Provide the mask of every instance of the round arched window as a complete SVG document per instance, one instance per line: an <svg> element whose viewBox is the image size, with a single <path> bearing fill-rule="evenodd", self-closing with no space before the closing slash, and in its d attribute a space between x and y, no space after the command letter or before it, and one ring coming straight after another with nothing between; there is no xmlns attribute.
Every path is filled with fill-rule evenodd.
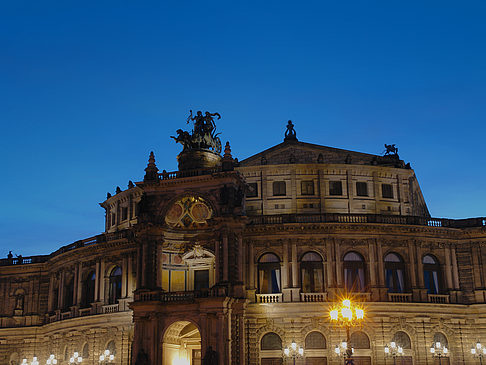
<svg viewBox="0 0 486 365"><path fill-rule="evenodd" d="M440 265L437 259L429 254L424 256L422 261L423 265L424 284L429 294L439 294L441 291L441 278Z"/></svg>
<svg viewBox="0 0 486 365"><path fill-rule="evenodd" d="M390 253L385 256L385 273L386 285L390 293L405 293L406 289L405 265L403 259L398 254L394 253Z"/></svg>
<svg viewBox="0 0 486 365"><path fill-rule="evenodd" d="M344 275L345 287L348 292L364 292L366 287L365 272L365 265L363 257L359 254L355 252L348 252L344 257Z"/></svg>
<svg viewBox="0 0 486 365"><path fill-rule="evenodd" d="M322 259L320 255L314 252L308 252L302 256L301 263L301 289L303 293L324 293L324 287L323 268Z"/></svg>
<svg viewBox="0 0 486 365"><path fill-rule="evenodd" d="M281 283L280 264L280 260L278 256L272 253L266 253L259 258L258 265L258 275L259 293L264 294L281 293Z"/></svg>

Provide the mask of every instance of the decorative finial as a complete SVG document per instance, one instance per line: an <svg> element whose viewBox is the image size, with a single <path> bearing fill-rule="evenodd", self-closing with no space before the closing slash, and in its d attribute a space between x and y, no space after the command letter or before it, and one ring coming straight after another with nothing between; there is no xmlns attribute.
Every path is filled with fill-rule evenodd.
<svg viewBox="0 0 486 365"><path fill-rule="evenodd" d="M112 197L111 193L109 192L107 192L106 197L106 199L108 199Z"/></svg>
<svg viewBox="0 0 486 365"><path fill-rule="evenodd" d="M116 194L118 194L122 192L121 188L118 186L116 188Z"/></svg>
<svg viewBox="0 0 486 365"><path fill-rule="evenodd" d="M150 152L147 168L146 166L145 171L144 181L157 181L158 179L158 169L155 163L155 157L153 151Z"/></svg>
<svg viewBox="0 0 486 365"><path fill-rule="evenodd" d="M297 141L296 133L294 129L294 126L291 120L289 120L287 126L287 128L285 132L285 136L284 141Z"/></svg>
<svg viewBox="0 0 486 365"><path fill-rule="evenodd" d="M134 183L130 180L129 179L128 186L129 189L134 187Z"/></svg>
<svg viewBox="0 0 486 365"><path fill-rule="evenodd" d="M224 152L224 154L223 158L228 159L232 159L231 150L231 148L228 140L225 145Z"/></svg>
<svg viewBox="0 0 486 365"><path fill-rule="evenodd" d="M231 148L228 140L225 145L223 158L222 167L223 171L232 171L234 168L234 161L231 154Z"/></svg>

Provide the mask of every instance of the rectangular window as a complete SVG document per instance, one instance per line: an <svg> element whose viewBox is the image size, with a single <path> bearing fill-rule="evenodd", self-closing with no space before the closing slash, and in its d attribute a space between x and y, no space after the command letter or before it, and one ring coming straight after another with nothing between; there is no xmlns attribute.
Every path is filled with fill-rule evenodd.
<svg viewBox="0 0 486 365"><path fill-rule="evenodd" d="M302 181L301 184L301 191L302 195L314 195L314 182L312 181Z"/></svg>
<svg viewBox="0 0 486 365"><path fill-rule="evenodd" d="M128 207L122 207L122 219L123 221L128 219Z"/></svg>
<svg viewBox="0 0 486 365"><path fill-rule="evenodd" d="M329 184L329 194L335 196L341 196L343 195L342 186L342 182L340 181L330 181Z"/></svg>
<svg viewBox="0 0 486 365"><path fill-rule="evenodd" d="M359 196L368 196L367 182L356 182L356 195Z"/></svg>
<svg viewBox="0 0 486 365"><path fill-rule="evenodd" d="M249 183L249 188L246 197L250 198L253 197L257 197L258 195L258 184L256 183Z"/></svg>
<svg viewBox="0 0 486 365"><path fill-rule="evenodd" d="M209 270L197 270L195 271L194 272L194 290L198 290L207 289L209 288Z"/></svg>
<svg viewBox="0 0 486 365"><path fill-rule="evenodd" d="M274 182L273 183L273 196L285 196L286 194L286 185L285 181L276 181Z"/></svg>
<svg viewBox="0 0 486 365"><path fill-rule="evenodd" d="M388 198L393 199L393 186L390 184L382 184L382 197L384 198Z"/></svg>

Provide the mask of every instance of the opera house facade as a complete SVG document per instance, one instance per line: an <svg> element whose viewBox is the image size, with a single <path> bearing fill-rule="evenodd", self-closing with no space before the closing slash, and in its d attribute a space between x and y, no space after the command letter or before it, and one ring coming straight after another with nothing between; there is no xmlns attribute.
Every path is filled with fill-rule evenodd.
<svg viewBox="0 0 486 365"><path fill-rule="evenodd" d="M344 340L350 344L354 364L471 364L482 362L483 350L471 351L478 341L486 341L486 218L444 219L431 217L413 169L400 159L396 147L390 145L382 156L316 145L299 141L290 120L282 143L240 161L233 157L228 143L222 148L214 121L220 114L199 113L190 117L194 125L190 132L178 130L175 139L183 148L178 157L178 171L166 172L151 152L142 182L129 183L127 189L118 189L99 205L105 210L105 231L97 236L76 241L44 256L0 258L0 364L116 364L120 365L281 364L342 364L344 359L338 350ZM349 298L364 310L364 318L351 326L336 325L330 318L330 310L344 298Z"/></svg>

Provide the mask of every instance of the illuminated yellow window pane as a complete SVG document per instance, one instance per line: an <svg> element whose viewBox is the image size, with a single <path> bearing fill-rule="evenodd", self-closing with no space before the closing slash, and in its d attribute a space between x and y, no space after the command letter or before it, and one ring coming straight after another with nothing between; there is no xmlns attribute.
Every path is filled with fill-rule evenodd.
<svg viewBox="0 0 486 365"><path fill-rule="evenodd" d="M162 289L168 291L169 291L169 271L167 270L162 270Z"/></svg>
<svg viewBox="0 0 486 365"><path fill-rule="evenodd" d="M185 291L185 271L182 271L175 270L171 271L171 282L170 280L171 286L170 284L171 291Z"/></svg>

